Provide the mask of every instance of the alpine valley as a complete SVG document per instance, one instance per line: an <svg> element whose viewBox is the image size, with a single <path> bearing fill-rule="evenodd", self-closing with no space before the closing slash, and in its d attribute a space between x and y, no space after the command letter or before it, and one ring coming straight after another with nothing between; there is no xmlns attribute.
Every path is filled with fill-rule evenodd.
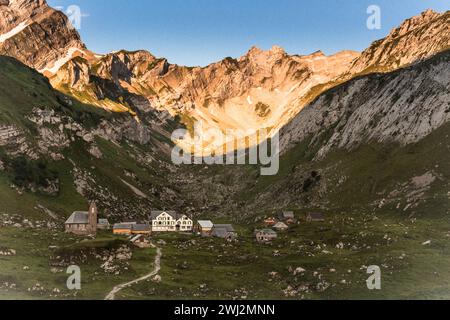
<svg viewBox="0 0 450 320"><path fill-rule="evenodd" d="M0 299L102 299L112 292L116 299L418 299L450 298L450 11L440 13L429 10L407 20L362 52L345 51L329 56L319 51L308 55L290 55L277 45L266 51L254 47L239 58L227 58L204 67L179 66L145 51L119 51L101 55L89 50L63 13L48 6L45 0L0 0ZM230 129L266 129L280 136L280 170L276 176L262 176L257 165L174 165L171 160L173 130L184 128L191 132L195 122L223 131ZM193 218L233 224L238 235L235 241L173 233L152 234L150 248L140 248L106 230L91 238L64 233L64 223L72 212L89 207L91 201L97 204L99 216L114 223L126 220L145 221L153 210L174 210ZM285 211L294 212L297 221L268 245L255 242L254 230L264 228L264 220ZM83 269L82 290L68 290L66 267L75 264ZM371 265L381 266L383 290L367 290L367 267ZM115 291L116 287L154 271L151 277ZM313 213L320 213L326 220L317 224L304 218Z"/></svg>

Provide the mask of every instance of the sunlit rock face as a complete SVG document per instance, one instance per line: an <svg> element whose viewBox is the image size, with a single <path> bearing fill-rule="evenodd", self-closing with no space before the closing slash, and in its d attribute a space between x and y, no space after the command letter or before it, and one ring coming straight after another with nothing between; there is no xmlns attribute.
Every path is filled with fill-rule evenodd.
<svg viewBox="0 0 450 320"><path fill-rule="evenodd" d="M450 11L440 14L431 10L427 10L421 14L411 18L402 23L398 28L393 29L387 37L375 42L356 59L349 71L347 76L350 77L356 74L381 71L382 72L391 71L406 65L423 60L434 55L443 50L450 48Z"/></svg>
<svg viewBox="0 0 450 320"><path fill-rule="evenodd" d="M152 113L158 117L177 116L190 129L197 123L201 122L204 129L212 128L224 131L228 129L245 130L269 129L271 135L279 131L295 117L301 114L303 108L324 92L359 75L377 72L389 72L425 59L450 47L450 12L441 14L428 10L420 15L407 20L385 38L375 42L361 54L350 51L345 51L329 56L319 51L310 55L290 55L277 45L266 51L255 47L239 58L227 58L204 67L188 67L171 64L165 58L158 58L145 51L121 51L99 56L86 49L77 32L70 24L64 14L51 8L42 0L0 0L0 54L12 56L46 75L54 87L87 103L116 112L128 112L139 121L143 114ZM189 134L182 143L189 145Z"/></svg>
<svg viewBox="0 0 450 320"><path fill-rule="evenodd" d="M44 0L11 0L0 3L0 54L14 57L29 66L41 71L45 71L59 65L59 66L77 55L83 54L85 47L76 31L69 22L67 17L62 13L49 7Z"/></svg>

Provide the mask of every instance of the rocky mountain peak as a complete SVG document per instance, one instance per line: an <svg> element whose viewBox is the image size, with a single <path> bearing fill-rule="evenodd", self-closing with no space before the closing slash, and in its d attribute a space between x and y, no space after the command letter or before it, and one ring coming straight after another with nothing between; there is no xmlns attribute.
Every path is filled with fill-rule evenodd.
<svg viewBox="0 0 450 320"><path fill-rule="evenodd" d="M0 9L0 54L13 57L26 64L44 73L53 73L71 58L81 55L86 48L82 42L78 33L72 26L65 15L61 12L53 9L48 6L45 0L3 0Z"/></svg>
<svg viewBox="0 0 450 320"><path fill-rule="evenodd" d="M163 58L158 58L146 51L129 51L123 50L104 55L97 55L87 50L76 31L71 27L63 13L49 8L43 0L3 0L0 10L0 32L0 54L9 55L40 71L49 77L53 86L87 103L111 110L143 110L150 113L156 110L180 116L185 120L187 125L201 121L207 126L223 129L273 128L274 133L280 129L301 111L303 107L327 89L361 74L376 72L388 72L424 59L450 47L450 13L440 14L430 10L408 20L384 39L375 42L361 54L351 51L343 51L327 57L321 50L309 55L290 55L282 48L276 45L266 51L255 46L238 59L228 58L208 66L192 68L170 64ZM2 30L2 24L9 27Z"/></svg>
<svg viewBox="0 0 450 320"><path fill-rule="evenodd" d="M31 19L39 13L49 8L44 0L0 0L0 36L5 33L10 31L18 26L20 23Z"/></svg>
<svg viewBox="0 0 450 320"><path fill-rule="evenodd" d="M264 50L254 46L240 59L247 59L254 60L265 59L269 59L275 57L280 58L286 55L287 55L285 51L282 47L275 45L270 49L268 50Z"/></svg>
<svg viewBox="0 0 450 320"><path fill-rule="evenodd" d="M394 38L400 37L405 35L415 29L423 26L429 23L433 20L439 18L441 14L430 9L429 9L416 16L406 20L398 27L392 30L389 37Z"/></svg>
<svg viewBox="0 0 450 320"><path fill-rule="evenodd" d="M45 9L49 8L45 0L0 0L0 12L11 11L19 20L20 18L24 19L29 17L36 13L37 11L41 11Z"/></svg>
<svg viewBox="0 0 450 320"><path fill-rule="evenodd" d="M275 45L268 51L271 52L273 54L284 54L282 55L286 54L285 50L281 47L277 45Z"/></svg>
<svg viewBox="0 0 450 320"><path fill-rule="evenodd" d="M33 8L45 6L47 6L47 4L45 0L4 0L5 3L9 3L8 4L10 7L20 9Z"/></svg>
<svg viewBox="0 0 450 320"><path fill-rule="evenodd" d="M422 61L450 47L450 11L441 14L431 10L427 10L421 14L407 20L394 30L385 38L374 42L369 48L364 51L358 59L354 62L352 67L345 77L347 80L351 78L356 74L378 72L388 72L418 62Z"/></svg>

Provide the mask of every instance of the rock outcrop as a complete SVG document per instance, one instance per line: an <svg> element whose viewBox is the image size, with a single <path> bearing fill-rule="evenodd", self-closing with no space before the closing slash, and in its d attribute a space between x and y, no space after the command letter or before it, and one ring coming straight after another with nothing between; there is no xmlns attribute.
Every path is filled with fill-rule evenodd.
<svg viewBox="0 0 450 320"><path fill-rule="evenodd" d="M274 135L298 115L302 116L304 107L325 91L358 76L378 72L390 72L424 60L450 47L450 12L440 14L429 10L416 17L407 20L385 38L375 42L361 54L349 50L330 56L317 52L306 56L289 55L281 48L276 46L266 51L254 47L239 59L226 58L219 62L203 67L188 67L171 64L164 58L158 58L145 51L120 51L98 56L87 50L64 14L49 7L44 0L3 0L0 4L0 54L9 55L38 70L49 78L55 88L85 103L97 106L114 112L127 113L136 120L137 126L131 125L129 134L136 134L136 140L148 141L147 129L176 115L190 130L195 122L202 122L203 128L251 130L269 128ZM189 148L191 136L187 135L182 143ZM211 145L204 144L205 149Z"/></svg>
<svg viewBox="0 0 450 320"><path fill-rule="evenodd" d="M72 26L66 16L61 12L53 9L48 6L45 0L11 0L0 3L0 55L5 55L13 57L33 68L44 72L49 72L53 69L57 70L63 64L72 58L78 55L86 55L86 49L77 32Z"/></svg>
<svg viewBox="0 0 450 320"><path fill-rule="evenodd" d="M403 145L417 142L450 120L450 51L446 51L422 63L388 74L373 74L350 81L321 95L318 99L306 107L287 125L281 130L281 148L285 151L295 144L308 138L313 137L312 143L320 143L319 158L325 156L330 150L338 148L352 149L364 142L397 143ZM324 141L318 141L326 131L329 137Z"/></svg>
<svg viewBox="0 0 450 320"><path fill-rule="evenodd" d="M355 75L364 74L375 72L389 72L408 65L422 61L438 53L450 48L450 11L440 14L431 10L427 10L418 16L410 18L404 22L397 28L393 29L389 35L385 38L375 42L358 57L353 63L347 75L347 78Z"/></svg>

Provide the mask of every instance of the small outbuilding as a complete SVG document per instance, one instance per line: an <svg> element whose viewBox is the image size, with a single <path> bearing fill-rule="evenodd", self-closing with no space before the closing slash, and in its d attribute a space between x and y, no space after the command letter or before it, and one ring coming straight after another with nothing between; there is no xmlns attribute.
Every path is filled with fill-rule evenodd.
<svg viewBox="0 0 450 320"><path fill-rule="evenodd" d="M109 219L98 219L97 229L104 230L109 230L111 226L108 220Z"/></svg>
<svg viewBox="0 0 450 320"><path fill-rule="evenodd" d="M148 224L132 224L131 227L131 233L134 234L139 234L146 235L151 234L151 226Z"/></svg>
<svg viewBox="0 0 450 320"><path fill-rule="evenodd" d="M237 238L237 234L234 228L231 224L215 224L211 232L211 236L229 240L233 240Z"/></svg>
<svg viewBox="0 0 450 320"><path fill-rule="evenodd" d="M277 239L277 234L274 230L270 229L265 229L261 230L256 230L255 233L256 240L261 243L265 243L270 242L276 239Z"/></svg>
<svg viewBox="0 0 450 320"><path fill-rule="evenodd" d="M207 236L211 235L212 230L214 226L213 222L209 220L198 220L197 223L196 229L198 233L199 233L203 236Z"/></svg>
<svg viewBox="0 0 450 320"><path fill-rule="evenodd" d="M132 224L118 223L113 225L113 234L120 235L131 235L132 233Z"/></svg>
<svg viewBox="0 0 450 320"><path fill-rule="evenodd" d="M264 223L266 227L270 227L274 226L277 222L277 220L275 218L271 217L266 219L265 218Z"/></svg>
<svg viewBox="0 0 450 320"><path fill-rule="evenodd" d="M325 220L325 218L323 214L321 213L308 213L306 217L306 221L311 222L324 222Z"/></svg>
<svg viewBox="0 0 450 320"><path fill-rule="evenodd" d="M280 221L282 221L288 224L292 224L295 223L295 215L293 211L282 211L278 216Z"/></svg>
<svg viewBox="0 0 450 320"><path fill-rule="evenodd" d="M289 228L288 225L287 225L283 222L279 222L277 223L272 227L276 230L280 231L284 231L288 229Z"/></svg>

